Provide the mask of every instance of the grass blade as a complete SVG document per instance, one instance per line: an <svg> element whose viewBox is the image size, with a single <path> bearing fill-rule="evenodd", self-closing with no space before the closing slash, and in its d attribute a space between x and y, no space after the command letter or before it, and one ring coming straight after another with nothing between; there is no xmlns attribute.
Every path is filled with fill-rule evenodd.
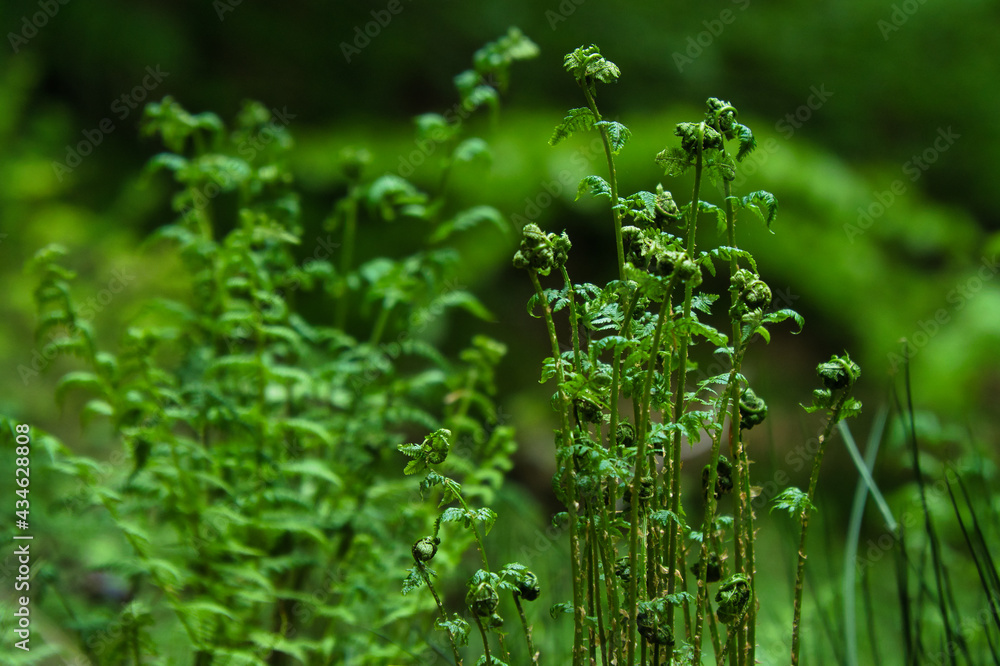
<svg viewBox="0 0 1000 666"><path fill-rule="evenodd" d="M844 614L844 629L847 665L855 666L859 663L857 651L857 628L855 614L855 596L857 568L857 554L861 528L867 496L870 489L890 529L895 533L897 524L874 481L871 474L881 441L889 409L883 406L877 414L868 438L864 459L862 460L847 423L842 420L837 426L861 476L855 492L848 528L845 550L842 590Z"/></svg>

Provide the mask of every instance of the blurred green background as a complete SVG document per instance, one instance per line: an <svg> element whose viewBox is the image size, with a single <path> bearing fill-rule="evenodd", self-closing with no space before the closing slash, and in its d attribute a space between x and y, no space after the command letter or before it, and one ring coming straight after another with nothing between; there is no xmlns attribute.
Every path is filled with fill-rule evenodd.
<svg viewBox="0 0 1000 666"><path fill-rule="evenodd" d="M193 112L210 110L230 119L248 97L280 111L296 141L292 165L302 193L305 224L317 228L342 187L335 155L346 146L368 147L376 158L370 173L400 172L419 160L412 179L433 182L435 155L422 155L412 136L411 116L425 112L445 113L457 103L451 77L469 66L472 51L516 25L542 48L539 59L516 67L498 120L481 126L496 155L489 173L456 183L458 201L485 203L553 230L568 229L575 243L569 271L577 281L601 282L609 277L610 215L593 201L574 202L575 186L557 188L561 176L603 172L603 158L583 136L551 149L546 142L566 108L582 104L579 92L561 69L562 55L581 44L596 43L624 72L618 84L601 90L602 111L634 130L618 169L625 192L664 186L685 193L688 185L666 182L651 157L673 141L673 124L699 116L709 95L732 101L761 144L745 167L736 191L770 190L781 204L774 236L750 222L738 239L755 254L764 280L807 319L802 335L781 334L751 352L746 370L775 417L758 457L762 478L815 429L799 407L813 389L815 364L847 349L863 368L860 396L869 409L857 426L863 432L901 367L901 337L911 341L914 402L936 426L942 451L969 438L994 442L1000 375L1000 220L996 205L1000 60L996 44L1000 4L978 0L820 3L802 0L681 3L568 0L459 3L294 1L268 4L224 0L3 2L0 13L0 258L5 297L0 303L0 410L59 434L72 448L82 437L74 416L58 412L33 333L32 279L21 268L37 249L53 241L68 246L83 298L94 296L94 327L109 342L140 300L170 291L177 264L139 250L142 239L171 217L167 181L143 177L143 165L160 147L138 135L142 104L170 94ZM521 452L510 502L528 501L515 488L524 486L544 505L552 504L549 387L536 383L547 343L541 325L524 314L531 284L509 266L517 235L487 231L469 240L467 284L497 316L484 332L509 344L498 402L520 431ZM845 453L832 451L821 487L834 519L857 478ZM878 470L887 491L907 477L905 460L887 461ZM456 341L483 324L456 320Z"/></svg>

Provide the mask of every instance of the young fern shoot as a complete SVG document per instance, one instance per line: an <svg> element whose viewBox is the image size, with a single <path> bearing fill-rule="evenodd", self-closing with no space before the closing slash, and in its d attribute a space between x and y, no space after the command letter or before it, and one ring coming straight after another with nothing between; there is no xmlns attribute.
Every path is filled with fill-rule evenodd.
<svg viewBox="0 0 1000 666"><path fill-rule="evenodd" d="M798 666L801 636L801 608L805 574L807 534L811 512L815 509L814 501L820 468L828 439L839 422L861 412L861 403L849 395L860 375L860 367L846 354L840 357L834 356L830 361L817 365L817 372L823 384L823 388L814 390L812 407L805 407L807 412L826 411L827 423L819 439L819 447L814 458L807 493L795 487L789 487L775 498L773 509L787 509L793 516L798 514L800 522L800 535L794 593L791 656L791 665Z"/></svg>
<svg viewBox="0 0 1000 666"><path fill-rule="evenodd" d="M749 463L743 441L745 432L763 420L767 406L749 387L740 367L751 339L769 339L767 327L790 318L801 326L802 318L791 310L770 311L771 291L760 278L752 255L736 246L737 213L746 209L770 225L778 207L773 195L760 191L739 198L730 191L739 164L756 146L751 130L737 121L737 111L730 103L711 98L704 119L676 125L680 146L665 149L655 159L671 178L693 169L694 179L690 201L681 207L663 186L622 196L615 160L632 134L623 123L604 120L597 105L598 86L616 81L622 72L594 46L578 48L564 58L564 67L582 89L587 106L570 109L549 139L553 146L579 132L598 131L605 150L608 174L583 176L577 192L606 199L610 205L618 278L603 286L571 282L568 268L570 235L544 232L536 223L527 224L513 265L527 271L535 290L528 310L545 321L553 356L544 361L543 380L556 380L553 406L559 414L554 489L566 506L569 523L573 601L559 605L574 616L573 665L580 666L600 654L605 664L699 662L706 621L717 658L724 653L716 621L729 625L726 650L739 664L753 664L755 608ZM704 474L705 504L701 532L689 527L680 492L683 438L695 443L705 434L712 440L712 455ZM717 261L729 267L731 337L703 321L719 297L703 290L703 271L715 276ZM729 359L732 370L689 386L695 351L707 346ZM726 238L723 244L705 251L697 246L700 215L714 214ZM701 199L704 176L723 182L723 198L719 206ZM689 591L687 539L699 540L693 594ZM571 342L563 352L554 317L568 314ZM722 496L735 489L735 518L717 514ZM722 570L730 537L736 572L723 582ZM720 583L717 614L709 613L709 584ZM545 289L541 279L555 271L563 278L559 287ZM732 464L721 454L728 420ZM735 158L726 150L727 141L736 141ZM685 619L680 627L675 620L679 608Z"/></svg>

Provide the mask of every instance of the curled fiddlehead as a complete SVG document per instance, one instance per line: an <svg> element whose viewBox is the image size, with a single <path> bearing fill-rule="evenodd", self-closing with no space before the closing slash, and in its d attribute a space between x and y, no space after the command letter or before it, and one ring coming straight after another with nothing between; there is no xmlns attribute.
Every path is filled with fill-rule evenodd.
<svg viewBox="0 0 1000 666"><path fill-rule="evenodd" d="M744 574L735 574L726 580L721 586L716 595L715 599L718 605L717 616L719 621L728 624L739 622L747 613L752 595L748 576Z"/></svg>
<svg viewBox="0 0 1000 666"><path fill-rule="evenodd" d="M764 400L758 396L753 390L748 387L742 392L739 404L740 416L740 425L741 429L750 429L759 424L767 417L767 406Z"/></svg>

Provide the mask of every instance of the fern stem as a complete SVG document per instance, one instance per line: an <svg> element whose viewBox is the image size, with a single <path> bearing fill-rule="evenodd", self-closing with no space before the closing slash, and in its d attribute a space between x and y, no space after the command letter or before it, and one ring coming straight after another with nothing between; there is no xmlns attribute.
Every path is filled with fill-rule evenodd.
<svg viewBox="0 0 1000 666"><path fill-rule="evenodd" d="M539 662L539 654L534 647L532 637L531 627L527 622L520 599L519 594L513 594L515 605L517 609L524 632L529 656L531 660L531 664L537 665Z"/></svg>
<svg viewBox="0 0 1000 666"><path fill-rule="evenodd" d="M753 547L753 514L750 502L749 462L742 436L742 430L740 422L739 397L738 392L733 399L730 421L735 440L735 452L738 492L734 518L737 546L736 551L738 571L748 576L751 595L747 619L744 625L747 643L740 652L740 660L753 665L755 658L756 592L755 577L755 563ZM731 198L732 194L731 181L724 180L723 191L729 248L736 248L736 220ZM734 317L733 327L734 366L732 379L740 372L744 345L740 321ZM735 308L737 296L733 281L738 268L736 255L730 255L730 291L732 304Z"/></svg>
<svg viewBox="0 0 1000 666"><path fill-rule="evenodd" d="M612 209L615 233L619 279L625 281L624 266L624 250L622 234L622 215L619 206L617 177L613 154L605 126L600 126L599 130L605 153L608 167ZM586 83L581 82L581 86L587 99L588 105L592 112L596 121L600 121L602 117L598 110L595 100Z"/></svg>
<svg viewBox="0 0 1000 666"><path fill-rule="evenodd" d="M473 613L473 617L480 632L484 648L485 664L487 666L491 666L493 662L490 652L488 641L488 637L484 627L483 626L481 620L477 614Z"/></svg>
<svg viewBox="0 0 1000 666"><path fill-rule="evenodd" d="M347 275L352 265L357 223L357 199L359 195L355 185L342 205L344 224L344 229L339 269L340 279L344 281L343 291L340 295L336 305L336 317L335 322L338 329L344 330L347 320L350 290L346 282Z"/></svg>
<svg viewBox="0 0 1000 666"><path fill-rule="evenodd" d="M635 635L637 623L638 585L641 570L638 566L639 542L639 509L642 478L645 474L648 438L649 406L651 388L662 335L663 324L668 314L669 298L663 298L655 329L639 412L639 421L636 429L637 447L632 485L632 493L629 538L630 577L629 586L629 651L627 663L632 663L634 655L634 643L632 639ZM670 281L667 292L671 291L676 279L676 271Z"/></svg>
<svg viewBox="0 0 1000 666"><path fill-rule="evenodd" d="M693 287L689 281L685 286L685 296L680 324L681 336L677 346L679 354L675 387L673 414L673 423L679 423L685 409L685 392L689 336L686 329L686 322L690 319L693 294ZM703 169L702 148L704 128L704 123L700 123L699 128L693 190L688 225L688 233L686 250L689 258L693 259L694 255L698 212L700 207L700 192ZM675 430L671 445L671 475L670 506L674 516L679 516L680 504L680 476L682 464L681 451L681 434L679 430ZM680 538L680 525L675 523L668 533L667 559L672 569L677 559L678 542ZM667 594L675 593L677 575L672 574L668 577ZM673 628L674 608L672 603L667 609L667 624Z"/></svg>
<svg viewBox="0 0 1000 666"><path fill-rule="evenodd" d="M715 516L717 509L717 500L714 489L718 479L718 466L723 432L720 428L712 439L712 447L710 455L709 474L706 496L706 505L702 528L702 538L699 557L699 569L697 581L696 615L694 632L694 663L700 663L701 648L705 616L705 609L709 611L708 621L716 632L708 595L707 570L710 535L714 537L715 527ZM734 368L722 399L719 412L722 419L729 409L729 402L737 389Z"/></svg>
<svg viewBox="0 0 1000 666"><path fill-rule="evenodd" d="M575 372L582 372L582 366L581 349L579 337L579 320L577 316L576 305L576 296L573 284L567 270L563 264L560 268L565 283L569 305L570 325L574 356Z"/></svg>
<svg viewBox="0 0 1000 666"><path fill-rule="evenodd" d="M415 560L417 566L428 587L431 592L436 603L443 623L448 623L447 614L443 604L436 590L433 585L423 562ZM448 638L455 658L456 666L462 666L462 660L453 636L451 630L447 629Z"/></svg>
<svg viewBox="0 0 1000 666"><path fill-rule="evenodd" d="M575 464L571 454L567 459L569 481L568 496L566 503L570 520L571 571L573 580L574 628L573 666L582 666L584 660L583 627L586 622L585 608L582 595L584 583L581 572L581 556L579 535ZM551 307L541 286L537 272L529 270L529 276L543 306L543 310L557 373L562 439L562 446L572 446L572 434L569 422L569 414L572 406L565 392L565 377Z"/></svg>
<svg viewBox="0 0 1000 666"><path fill-rule="evenodd" d="M791 653L791 666L798 666L799 660L801 629L801 606L804 583L806 557L806 542L812 503L818 481L819 472L827 441L837 423L840 419L840 412L849 395L848 391L844 390L831 412L830 418L823 432L819 438L819 448L814 459L807 496L808 502L801 512L801 526L793 605L793 627Z"/></svg>

